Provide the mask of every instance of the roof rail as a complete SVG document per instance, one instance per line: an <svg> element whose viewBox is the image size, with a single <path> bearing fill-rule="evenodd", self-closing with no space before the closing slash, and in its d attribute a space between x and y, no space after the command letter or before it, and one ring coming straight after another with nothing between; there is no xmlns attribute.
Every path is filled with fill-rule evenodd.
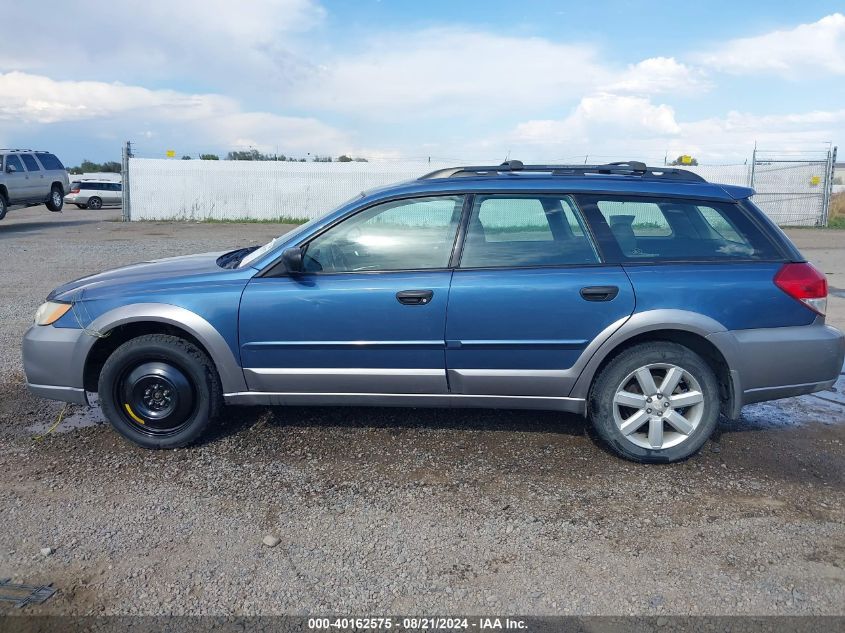
<svg viewBox="0 0 845 633"><path fill-rule="evenodd" d="M649 167L644 163L636 161L617 162L599 165L525 165L519 160L511 160L495 166L468 166L440 169L421 176L419 180L482 176L496 176L500 174L531 173L547 173L553 176L579 176L612 175L635 176L651 180L680 180L692 182L707 182L704 178L694 172L670 167Z"/></svg>
<svg viewBox="0 0 845 633"><path fill-rule="evenodd" d="M22 148L0 148L0 152L21 152L44 153L49 153L45 150L37 150Z"/></svg>

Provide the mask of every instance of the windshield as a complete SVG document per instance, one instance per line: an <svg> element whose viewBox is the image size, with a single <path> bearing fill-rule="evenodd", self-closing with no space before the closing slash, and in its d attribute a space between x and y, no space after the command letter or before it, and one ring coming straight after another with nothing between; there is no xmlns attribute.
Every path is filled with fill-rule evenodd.
<svg viewBox="0 0 845 633"><path fill-rule="evenodd" d="M283 238L286 240L291 238L308 228L322 218L315 218L296 228L282 235L275 238L263 246L248 254L240 263L238 268L248 267L254 262L258 260L271 251L281 242Z"/></svg>
<svg viewBox="0 0 845 633"><path fill-rule="evenodd" d="M237 268L243 268L249 266L274 249L283 240L288 240L293 238L305 231L328 214L323 215L312 219L300 226L282 235L275 238L268 243L252 252L242 259ZM361 198L365 195L361 193L346 201L342 204L335 208L332 212L345 207Z"/></svg>

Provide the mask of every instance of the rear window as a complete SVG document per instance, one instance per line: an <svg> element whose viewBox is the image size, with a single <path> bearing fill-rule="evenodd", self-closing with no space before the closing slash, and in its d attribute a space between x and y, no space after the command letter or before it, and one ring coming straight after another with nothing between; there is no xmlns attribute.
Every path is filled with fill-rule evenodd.
<svg viewBox="0 0 845 633"><path fill-rule="evenodd" d="M594 195L579 197L579 202L594 225L603 247L608 254L618 253L620 261L708 261L731 260L778 260L782 257L775 247L753 222L737 205L728 203L692 201L667 198L650 198Z"/></svg>
<svg viewBox="0 0 845 633"><path fill-rule="evenodd" d="M38 153L37 156L45 170L63 170L64 168L63 164L59 160L56 156L48 153Z"/></svg>
<svg viewBox="0 0 845 633"><path fill-rule="evenodd" d="M36 171L40 171L40 168L34 157L30 154L21 154L20 156L28 171L32 172Z"/></svg>

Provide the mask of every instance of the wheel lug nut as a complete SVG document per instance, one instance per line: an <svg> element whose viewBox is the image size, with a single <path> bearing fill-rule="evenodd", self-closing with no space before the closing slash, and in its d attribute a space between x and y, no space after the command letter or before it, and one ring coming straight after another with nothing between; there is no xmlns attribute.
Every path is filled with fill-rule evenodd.
<svg viewBox="0 0 845 633"><path fill-rule="evenodd" d="M651 412L652 414L652 409L649 408L645 411L650 414Z"/></svg>
<svg viewBox="0 0 845 633"><path fill-rule="evenodd" d="M647 400L647 402L650 402L648 403L652 402L652 398L650 397L648 397Z"/></svg>

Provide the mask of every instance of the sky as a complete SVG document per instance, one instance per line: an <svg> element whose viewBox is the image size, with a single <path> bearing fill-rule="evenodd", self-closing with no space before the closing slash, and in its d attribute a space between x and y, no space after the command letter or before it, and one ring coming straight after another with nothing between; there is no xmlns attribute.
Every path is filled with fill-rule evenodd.
<svg viewBox="0 0 845 633"><path fill-rule="evenodd" d="M122 142L130 139L138 156L163 157L170 148L180 156L248 149L296 156L349 154L375 160L422 160L490 163L514 157L527 162L573 162L633 159L651 162L688 153L704 163L743 162L755 147L783 154L825 150L829 144L845 143L845 3L814 0L650 3L627 1L475 1L183 0L40 0L36 2L0 1L5 28L0 60L0 146L53 150L66 164L119 159ZM45 15L63 15L60 29L43 29Z"/></svg>

